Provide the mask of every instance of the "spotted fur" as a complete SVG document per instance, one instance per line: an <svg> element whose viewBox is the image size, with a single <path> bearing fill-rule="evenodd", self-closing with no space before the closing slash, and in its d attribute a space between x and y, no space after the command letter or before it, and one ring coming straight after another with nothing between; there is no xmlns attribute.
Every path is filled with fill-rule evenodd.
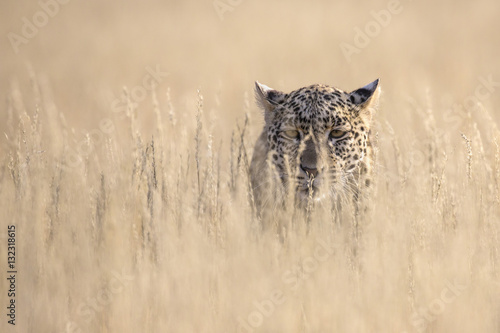
<svg viewBox="0 0 500 333"><path fill-rule="evenodd" d="M347 199L351 197L357 198L369 184L372 170L372 148L370 140L370 131L373 114L378 104L380 90L379 79L350 93L330 86L317 84L301 88L286 94L256 82L256 95L258 103L264 111L265 126L255 146L250 169L254 197L259 210L271 203L276 207L276 200L293 191L299 203L313 197L317 201L327 198Z"/></svg>

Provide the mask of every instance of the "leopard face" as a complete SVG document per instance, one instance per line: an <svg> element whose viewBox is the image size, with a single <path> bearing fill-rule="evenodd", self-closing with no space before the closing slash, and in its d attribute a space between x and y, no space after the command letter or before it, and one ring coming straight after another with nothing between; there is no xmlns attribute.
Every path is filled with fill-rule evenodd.
<svg viewBox="0 0 500 333"><path fill-rule="evenodd" d="M317 200L327 197L352 194L359 189L360 176L369 174L371 166L371 154L370 131L372 116L377 105L379 93L378 80L349 93L330 86L317 84L295 90L287 94L270 88L257 82L256 87L257 101L264 110L265 120L264 129L254 151L251 168L252 184L255 189L263 185L259 175L264 175L269 167L275 170L271 173L280 179L283 186L295 191L300 199L313 197ZM366 183L369 179L362 179Z"/></svg>

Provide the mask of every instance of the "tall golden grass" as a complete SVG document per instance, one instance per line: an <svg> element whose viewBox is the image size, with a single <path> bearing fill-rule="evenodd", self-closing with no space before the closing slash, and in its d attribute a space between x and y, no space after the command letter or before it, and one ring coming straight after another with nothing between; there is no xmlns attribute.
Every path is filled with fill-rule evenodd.
<svg viewBox="0 0 500 333"><path fill-rule="evenodd" d="M222 17L211 1L178 3L152 0L144 2L67 2L15 53L7 37L10 32L22 34L23 16L30 20L42 7L37 3L1 2L0 96L4 101L0 121L0 245L2 332L498 332L500 328L500 178L499 85L498 2L409 1L364 3L227 1ZM299 214L279 214L265 233L255 215L249 188L249 162L263 119L252 99L254 79L286 92L311 83L327 83L349 91L359 87L380 76L383 93L373 132L376 148L376 176L367 214L355 225L352 215L315 211L306 219ZM16 225L17 268L16 325L7 324L7 225ZM358 31L371 25L380 28L347 60L340 43L355 45ZM383 24L376 19L382 10L391 13ZM397 14L388 10L397 4Z"/></svg>

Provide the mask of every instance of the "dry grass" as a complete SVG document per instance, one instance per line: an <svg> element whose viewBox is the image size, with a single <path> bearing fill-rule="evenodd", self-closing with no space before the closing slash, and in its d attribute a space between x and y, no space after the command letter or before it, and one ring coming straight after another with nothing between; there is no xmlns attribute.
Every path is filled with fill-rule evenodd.
<svg viewBox="0 0 500 333"><path fill-rule="evenodd" d="M401 1L402 10L348 63L339 47L340 42L353 43L355 29L375 20L370 12L388 9L388 2L368 3L242 2L220 20L211 1L150 2L69 2L15 54L6 38L1 38L0 96L4 101L0 121L0 245L5 250L7 225L16 224L18 248L17 321L13 328L2 314L1 332L500 332L500 133L498 129L500 97L499 86L484 83L490 75L495 83L500 79L498 29L499 1L460 2ZM328 83L350 91L373 80L380 76L384 93L376 119L377 177L368 215L356 226L351 214L338 215L314 210L305 218L299 214L278 215L269 231L262 233L249 189L248 163L263 120L251 97L254 79L286 91L315 82ZM2 2L0 34L21 33L22 16L30 17L41 9L36 2ZM169 75L160 78L154 90L138 95L149 70L158 67ZM0 306L6 308L6 250L0 251Z"/></svg>

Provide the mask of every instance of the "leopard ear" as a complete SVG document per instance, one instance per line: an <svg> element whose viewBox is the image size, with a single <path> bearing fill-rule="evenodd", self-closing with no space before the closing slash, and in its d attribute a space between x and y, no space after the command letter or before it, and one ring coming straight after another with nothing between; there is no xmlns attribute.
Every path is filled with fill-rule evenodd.
<svg viewBox="0 0 500 333"><path fill-rule="evenodd" d="M273 89L256 81L255 84L256 98L259 106L266 111L270 112L274 110L276 106L283 102L284 102L286 94L282 92Z"/></svg>
<svg viewBox="0 0 500 333"><path fill-rule="evenodd" d="M369 84L350 93L350 101L355 104L362 108L375 107L375 109L378 104L379 96L380 95L379 78Z"/></svg>
<svg viewBox="0 0 500 333"><path fill-rule="evenodd" d="M371 120L372 115L376 110L378 106L379 101L380 93L379 79L374 81L363 87L351 92L349 98L351 102L359 107L359 111L361 116Z"/></svg>

